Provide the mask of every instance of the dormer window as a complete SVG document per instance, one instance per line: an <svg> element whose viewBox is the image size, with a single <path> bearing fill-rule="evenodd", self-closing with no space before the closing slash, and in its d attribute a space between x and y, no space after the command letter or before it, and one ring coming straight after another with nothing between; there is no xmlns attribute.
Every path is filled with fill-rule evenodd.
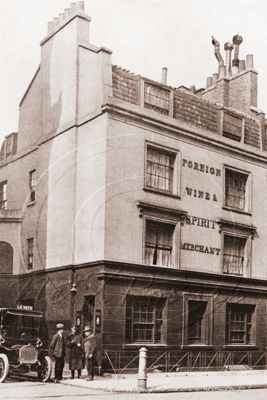
<svg viewBox="0 0 267 400"><path fill-rule="evenodd" d="M236 141L241 142L244 136L243 119L228 113L224 112L223 119L223 130L222 135L226 137Z"/></svg>
<svg viewBox="0 0 267 400"><path fill-rule="evenodd" d="M170 101L170 91L158 86L150 84L145 82L144 91L144 107L155 111L165 115L169 115Z"/></svg>

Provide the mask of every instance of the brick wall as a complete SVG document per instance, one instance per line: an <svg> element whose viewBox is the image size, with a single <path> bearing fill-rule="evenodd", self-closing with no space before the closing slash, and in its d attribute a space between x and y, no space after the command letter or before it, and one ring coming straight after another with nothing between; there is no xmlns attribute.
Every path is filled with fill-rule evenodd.
<svg viewBox="0 0 267 400"><path fill-rule="evenodd" d="M137 104L137 91L138 79L135 75L122 70L116 66L112 66L112 70L113 92L113 96L122 100L135 104Z"/></svg>
<svg viewBox="0 0 267 400"><path fill-rule="evenodd" d="M261 147L260 128L259 124L255 121L254 120L246 119L245 124L245 130L244 143L259 148Z"/></svg>
<svg viewBox="0 0 267 400"><path fill-rule="evenodd" d="M222 107L207 100L186 92L182 90L169 88L174 92L173 111L173 118L180 120L213 133L218 133L218 111ZM138 81L139 77L131 73L116 66L112 66L113 96L117 98L137 105L140 104L138 90ZM250 74L246 73L233 84L238 85L246 91L247 97L244 95L240 101L240 109L242 101L247 101L243 108L245 109L255 97L256 89L256 83L257 75L251 72ZM257 148L261 147L260 125L254 120L246 118L245 125L245 130L244 143ZM210 95L214 102L214 96L221 105L225 102L224 96L229 97L229 82L225 80L221 80L216 86ZM248 85L250 89L246 86L244 80L253 80ZM233 104L231 111L233 113L235 108ZM205 96L209 98L209 90ZM231 103L234 102L232 98Z"/></svg>
<svg viewBox="0 0 267 400"><path fill-rule="evenodd" d="M215 104L210 104L204 100L202 100L195 96L177 90L174 95L174 112L173 114L175 119L178 119L194 125L206 130L216 133L217 131L217 112L218 108Z"/></svg>

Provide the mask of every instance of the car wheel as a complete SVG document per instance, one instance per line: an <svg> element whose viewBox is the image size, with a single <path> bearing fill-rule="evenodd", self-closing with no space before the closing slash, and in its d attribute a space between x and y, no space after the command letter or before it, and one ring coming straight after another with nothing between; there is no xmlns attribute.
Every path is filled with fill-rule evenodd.
<svg viewBox="0 0 267 400"><path fill-rule="evenodd" d="M8 357L4 354L0 354L0 383L4 382L4 381L7 377L9 370L9 362Z"/></svg>
<svg viewBox="0 0 267 400"><path fill-rule="evenodd" d="M52 363L50 357L46 356L43 360L42 364L43 370L39 372L38 373L38 378L43 382L45 382L49 380L52 370Z"/></svg>

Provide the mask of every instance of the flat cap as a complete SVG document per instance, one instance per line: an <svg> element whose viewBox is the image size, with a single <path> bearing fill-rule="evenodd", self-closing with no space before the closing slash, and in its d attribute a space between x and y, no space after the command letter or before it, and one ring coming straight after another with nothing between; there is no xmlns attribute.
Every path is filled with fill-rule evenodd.
<svg viewBox="0 0 267 400"><path fill-rule="evenodd" d="M58 323L56 326L57 329L63 329L64 327L65 326L61 323Z"/></svg>

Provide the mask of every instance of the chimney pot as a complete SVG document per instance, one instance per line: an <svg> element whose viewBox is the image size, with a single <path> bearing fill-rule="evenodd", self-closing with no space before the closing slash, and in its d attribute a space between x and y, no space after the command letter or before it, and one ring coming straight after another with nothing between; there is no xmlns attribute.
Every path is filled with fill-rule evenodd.
<svg viewBox="0 0 267 400"><path fill-rule="evenodd" d="M77 1L76 6L77 9L80 9L84 11L84 1Z"/></svg>
<svg viewBox="0 0 267 400"><path fill-rule="evenodd" d="M64 11L64 19L68 19L70 11L69 7L68 9L67 7Z"/></svg>
<svg viewBox="0 0 267 400"><path fill-rule="evenodd" d="M48 34L52 31L53 27L53 22L48 22L47 34Z"/></svg>
<svg viewBox="0 0 267 400"><path fill-rule="evenodd" d="M240 60L239 65L239 72L245 71L246 69L246 64L245 60Z"/></svg>
<svg viewBox="0 0 267 400"><path fill-rule="evenodd" d="M53 28L57 26L59 23L59 18L58 17L54 17L53 20Z"/></svg>
<svg viewBox="0 0 267 400"><path fill-rule="evenodd" d="M208 77L206 83L206 88L208 88L212 86L212 77Z"/></svg>
<svg viewBox="0 0 267 400"><path fill-rule="evenodd" d="M63 22L64 18L64 14L62 13L60 13L59 16L59 24L61 24Z"/></svg>
<svg viewBox="0 0 267 400"><path fill-rule="evenodd" d="M71 3L70 6L70 11L71 13L75 11L76 7L76 3Z"/></svg>
<svg viewBox="0 0 267 400"><path fill-rule="evenodd" d="M162 81L161 83L165 85L167 84L167 69L168 68L164 67L162 69Z"/></svg>
<svg viewBox="0 0 267 400"><path fill-rule="evenodd" d="M254 55L250 54L246 56L246 65L247 67L245 68L249 69L253 69L254 68L253 63L253 56Z"/></svg>
<svg viewBox="0 0 267 400"><path fill-rule="evenodd" d="M190 91L193 95L195 92L195 85L191 85L190 87Z"/></svg>
<svg viewBox="0 0 267 400"><path fill-rule="evenodd" d="M214 73L212 76L212 85L216 85L216 83L218 79L218 73Z"/></svg>
<svg viewBox="0 0 267 400"><path fill-rule="evenodd" d="M221 78L225 78L226 76L226 66L221 66L219 69L219 79Z"/></svg>

